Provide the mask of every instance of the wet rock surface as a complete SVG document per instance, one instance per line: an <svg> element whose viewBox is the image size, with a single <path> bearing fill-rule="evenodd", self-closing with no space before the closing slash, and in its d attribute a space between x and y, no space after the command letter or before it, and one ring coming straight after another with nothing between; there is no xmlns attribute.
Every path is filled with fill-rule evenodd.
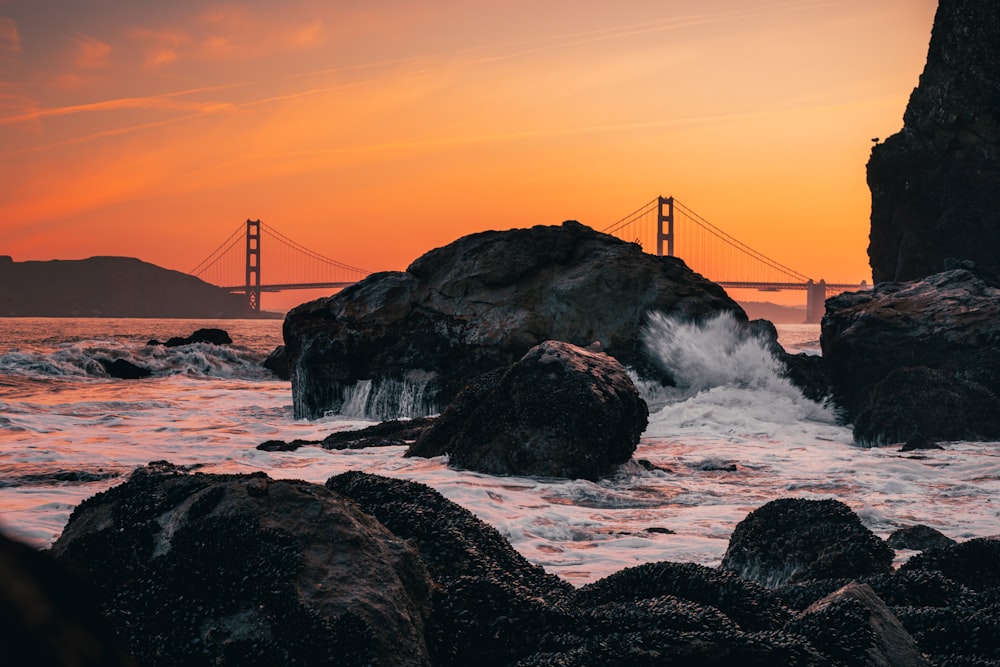
<svg viewBox="0 0 1000 667"><path fill-rule="evenodd" d="M842 502L832 500L780 499L768 503L748 515L734 530L720 568L769 587L815 579L855 578L889 572L894 553L883 541L862 525L856 514Z"/></svg>
<svg viewBox="0 0 1000 667"><path fill-rule="evenodd" d="M621 364L608 355L556 341L548 341L530 349L526 355L497 378L495 374L479 380L456 398L456 408L447 410L406 455L449 453L451 465L490 474L596 479L613 471L616 466L629 460L647 423L648 409Z"/></svg>
<svg viewBox="0 0 1000 667"><path fill-rule="evenodd" d="M846 293L829 299L822 325L821 344L836 403L843 409L846 420L860 424L859 437L870 442L904 442L917 431L925 438L996 438L998 415L996 397L1000 395L1000 283L967 263L912 283L883 283L870 292Z"/></svg>
<svg viewBox="0 0 1000 667"><path fill-rule="evenodd" d="M956 541L946 536L937 530L925 525L915 525L895 530L886 540L890 547L897 549L905 549L921 551L937 548L950 547L956 545Z"/></svg>
<svg viewBox="0 0 1000 667"><path fill-rule="evenodd" d="M334 432L320 440L297 439L292 441L270 440L259 444L256 449L264 451L293 451L303 446L316 446L331 450L362 449L370 447L399 446L412 445L438 419L434 417L424 417L407 420L390 420L360 429Z"/></svg>
<svg viewBox="0 0 1000 667"><path fill-rule="evenodd" d="M183 337L178 336L172 337L162 343L158 340L154 339L149 341L147 345L162 345L166 347L174 347L198 343L208 343L218 345L228 345L233 342L227 331L216 328L203 328L195 331L189 336Z"/></svg>
<svg viewBox="0 0 1000 667"><path fill-rule="evenodd" d="M165 463L137 470L127 482L82 502L51 551L59 561L83 572L98 588L98 603L120 637L143 665L341 664L430 665L422 630L430 609L430 580L416 553L353 503L319 485L293 481L274 481L263 475L218 475L186 474Z"/></svg>
<svg viewBox="0 0 1000 667"><path fill-rule="evenodd" d="M262 363L263 368L271 371L278 379L285 380L290 380L290 372L287 355L284 345L280 345L275 347L268 355Z"/></svg>
<svg viewBox="0 0 1000 667"><path fill-rule="evenodd" d="M98 360L110 377L121 379L140 379L148 377L153 373L150 369L133 363L127 360L119 358L114 360L102 359Z"/></svg>
<svg viewBox="0 0 1000 667"><path fill-rule="evenodd" d="M586 346L598 341L603 350L624 364L642 370L649 366L641 347L640 330L650 310L697 319L728 310L745 322L744 311L717 286L689 270L680 259L644 254L640 248L571 221L560 225L470 235L420 257L404 272L378 273L333 296L304 304L287 313L283 332L291 368L295 416L314 418L328 411L339 411L358 380L372 380L369 402L377 402L378 395L416 384L424 389L407 408L408 413L383 416L423 416L445 407L469 381L491 370L512 365L532 347L550 339Z"/></svg>
<svg viewBox="0 0 1000 667"><path fill-rule="evenodd" d="M872 197L870 246L868 250L875 283L918 279L943 271L946 258L971 260L986 269L1000 272L1000 4L986 0L941 0L936 15L924 70L905 110L903 130L873 148L866 172Z"/></svg>
<svg viewBox="0 0 1000 667"><path fill-rule="evenodd" d="M113 628L147 664L282 664L539 666L544 665L793 665L833 667L924 664L912 644L935 665L987 665L1000 657L1000 589L996 566L1000 548L993 540L976 540L919 554L897 571L861 564L848 573L821 549L820 566L773 591L728 571L687 563L651 563L625 569L578 589L524 560L497 531L424 484L353 471L330 478L324 488L302 482L269 480L265 475L188 475L163 462L139 470L129 481L81 504L53 551L62 563L71 563L98 586L94 598ZM798 522L811 521L843 542L862 540L843 531L857 519L834 501L785 501L813 506ZM819 538L776 540L790 551L784 563L812 552L802 546ZM747 517L767 515L777 500ZM847 545L842 553L865 560L857 550Z"/></svg>

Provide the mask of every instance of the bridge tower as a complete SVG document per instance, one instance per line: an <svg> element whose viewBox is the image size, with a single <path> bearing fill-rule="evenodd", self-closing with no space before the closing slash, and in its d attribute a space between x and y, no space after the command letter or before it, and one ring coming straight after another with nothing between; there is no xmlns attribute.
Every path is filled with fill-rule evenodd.
<svg viewBox="0 0 1000 667"><path fill-rule="evenodd" d="M245 292L250 312L255 313L260 313L261 293L260 256L261 224L260 220L253 221L247 218L246 225L246 259Z"/></svg>
<svg viewBox="0 0 1000 667"><path fill-rule="evenodd" d="M817 284L810 280L806 284L807 297L806 314L806 323L811 324L816 324L820 323L825 313L825 303L826 299L827 285L825 280L820 280Z"/></svg>
<svg viewBox="0 0 1000 667"><path fill-rule="evenodd" d="M657 230L657 256L664 256L664 241L667 241L667 256L674 256L674 202L673 197L666 197L658 196L658 203ZM666 231L664 231L664 226L666 222Z"/></svg>

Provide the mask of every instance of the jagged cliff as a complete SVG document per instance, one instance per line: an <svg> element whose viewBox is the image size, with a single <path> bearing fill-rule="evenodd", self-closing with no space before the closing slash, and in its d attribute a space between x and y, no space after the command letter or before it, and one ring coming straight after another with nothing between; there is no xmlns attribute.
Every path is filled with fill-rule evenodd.
<svg viewBox="0 0 1000 667"><path fill-rule="evenodd" d="M107 317L180 317L193 318L250 317L243 296L230 294L193 276L159 267L134 258L118 257L93 257L89 259L15 262L9 257L0 257L0 316Z"/></svg>
<svg viewBox="0 0 1000 667"><path fill-rule="evenodd" d="M915 280L944 270L944 259L971 260L978 266L995 272L1000 270L1000 4L994 0L941 0L936 15L925 68L905 110L903 130L873 148L867 174L872 197L869 256L875 282Z"/></svg>

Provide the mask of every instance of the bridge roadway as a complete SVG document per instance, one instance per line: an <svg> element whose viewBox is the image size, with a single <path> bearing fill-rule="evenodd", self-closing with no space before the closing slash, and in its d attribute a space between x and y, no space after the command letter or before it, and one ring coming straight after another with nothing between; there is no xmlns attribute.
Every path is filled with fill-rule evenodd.
<svg viewBox="0 0 1000 667"><path fill-rule="evenodd" d="M712 281L725 288L756 289L761 291L808 290L810 287L822 285L827 289L832 290L866 290L871 287L865 282L859 284L831 283L825 283L823 280L817 283L811 282L750 282L728 281Z"/></svg>
<svg viewBox="0 0 1000 667"><path fill-rule="evenodd" d="M243 285L233 286L228 286L220 288L232 293L246 293L248 289L255 290L262 292L277 292L289 290L310 289L343 288L355 284L359 281L347 281L343 282L323 282L307 283L279 284L252 286Z"/></svg>

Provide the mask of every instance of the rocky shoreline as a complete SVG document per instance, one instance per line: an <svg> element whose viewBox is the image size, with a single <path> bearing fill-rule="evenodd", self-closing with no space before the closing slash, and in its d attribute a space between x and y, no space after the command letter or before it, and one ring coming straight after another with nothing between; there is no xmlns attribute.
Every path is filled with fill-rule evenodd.
<svg viewBox="0 0 1000 667"><path fill-rule="evenodd" d="M866 529L850 509L835 500L778 499L757 509L736 527L720 568L662 561L628 568L578 589L521 557L497 531L426 485L357 472L338 474L323 485L251 475L192 474L162 461L136 471L127 482L82 502L49 554L1 552L34 564L34 573L4 606L15 609L45 607L47 618L89 618L93 630L79 647L100 645L101 661L73 664L131 664L122 647L142 665L232 665L263 664L564 666L569 665L991 665L999 663L1000 541L980 539L958 544L940 541L892 571L893 548ZM51 621L7 634L7 646L19 651L38 651L55 640ZM93 592L67 606L71 570Z"/></svg>

